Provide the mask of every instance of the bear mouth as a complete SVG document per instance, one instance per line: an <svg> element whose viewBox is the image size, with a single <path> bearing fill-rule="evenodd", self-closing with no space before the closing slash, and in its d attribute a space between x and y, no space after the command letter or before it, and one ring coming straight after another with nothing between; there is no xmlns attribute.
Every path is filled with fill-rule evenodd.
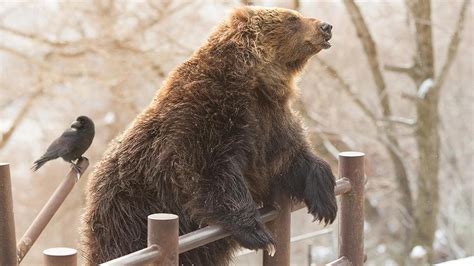
<svg viewBox="0 0 474 266"><path fill-rule="evenodd" d="M331 46L332 45L328 42L330 41L324 41L321 45L323 49L329 49Z"/></svg>
<svg viewBox="0 0 474 266"><path fill-rule="evenodd" d="M331 47L331 45L329 41L330 40L332 36L331 35L327 35L324 37L324 41L321 44L321 45L323 49L327 49Z"/></svg>

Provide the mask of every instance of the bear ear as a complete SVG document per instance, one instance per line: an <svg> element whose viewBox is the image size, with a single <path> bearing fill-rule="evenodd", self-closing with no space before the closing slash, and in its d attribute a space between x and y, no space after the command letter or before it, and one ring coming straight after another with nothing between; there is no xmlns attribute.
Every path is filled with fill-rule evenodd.
<svg viewBox="0 0 474 266"><path fill-rule="evenodd" d="M231 16L231 21L232 25L238 25L243 23L247 23L252 16L253 16L255 12L252 7L246 6L235 8Z"/></svg>

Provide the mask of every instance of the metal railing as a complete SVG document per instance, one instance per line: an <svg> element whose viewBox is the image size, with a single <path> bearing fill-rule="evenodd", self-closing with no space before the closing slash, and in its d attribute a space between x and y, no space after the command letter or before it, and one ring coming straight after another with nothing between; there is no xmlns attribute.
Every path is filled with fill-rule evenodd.
<svg viewBox="0 0 474 266"><path fill-rule="evenodd" d="M15 231L13 209L13 203L11 187L11 180L10 175L9 164L2 163L0 166L0 235L0 265L17 265L17 259Z"/></svg>
<svg viewBox="0 0 474 266"><path fill-rule="evenodd" d="M364 160L365 154L358 152L344 152L339 154L339 175L343 177L336 181L335 194L341 197L340 211L339 258L326 265L362 265L365 260L364 251L363 227L364 221L364 189L365 181ZM145 264L164 265L178 265L179 254L197 248L231 235L219 226L211 225L184 235L179 236L178 215L161 213L148 215L148 247L102 264L105 265L141 265ZM9 164L0 164L0 265L16 265L20 263L74 186L77 180L76 173L71 170L65 179L56 190L16 246ZM290 264L290 236L291 212L304 208L304 204L293 205L289 197L280 193L274 200L280 208L264 207L259 210L262 219L274 236L276 252L273 257L264 252L263 259L263 266L286 266ZM43 251L45 265L66 265L73 266L77 264L77 253L76 249L60 248L54 248ZM83 173L89 164L88 160L81 160L79 164Z"/></svg>
<svg viewBox="0 0 474 266"><path fill-rule="evenodd" d="M0 265L16 265L21 262L37 239L71 191L80 177L74 169L70 170L65 178L57 188L38 214L18 243L16 244L11 188L11 184L9 164L2 163L0 166ZM63 259L64 255L60 255L63 253L56 253L61 249L52 249L48 252L45 252L45 264L50 265L56 259ZM78 164L83 174L89 165L87 158L80 158Z"/></svg>
<svg viewBox="0 0 474 266"><path fill-rule="evenodd" d="M339 258L326 265L363 265L365 260L363 231L364 217L364 187L365 183L364 154L359 152L341 152L339 156L339 175L343 177L336 181L335 194L341 196L340 217ZM159 265L178 265L178 254L180 254L226 237L231 235L220 226L212 225L178 237L178 217L172 214L153 214L148 217L148 247L122 257L100 264L106 266L154 264ZM274 256L263 253L263 266L286 266L290 264L290 236L291 212L304 208L305 204L292 205L288 196L280 194L275 200L280 209L265 207L259 210L263 222L267 223L268 228L274 236L276 252ZM159 215L160 219L155 218Z"/></svg>

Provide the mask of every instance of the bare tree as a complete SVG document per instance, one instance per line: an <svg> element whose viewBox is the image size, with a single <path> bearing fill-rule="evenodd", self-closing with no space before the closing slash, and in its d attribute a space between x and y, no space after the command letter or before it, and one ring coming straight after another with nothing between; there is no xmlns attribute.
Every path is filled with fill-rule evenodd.
<svg viewBox="0 0 474 266"><path fill-rule="evenodd" d="M466 11L470 0L464 0L458 18L447 52L446 60L438 74L435 73L434 52L432 34L431 11L431 0L407 1L407 6L415 23L415 33L416 49L412 66L406 67L387 65L386 70L406 74L412 79L415 86L413 95L408 96L416 107L416 119L401 118L393 114L387 84L383 75L375 41L372 36L358 5L352 0L343 0L365 53L378 97L378 110L373 111L363 100L354 93L351 87L333 67L319 59L319 63L324 66L327 73L337 81L339 85L377 128L380 134L379 141L386 149L394 167L396 179L401 197L401 201L407 221L405 228L404 238L406 243L410 243L401 255L399 262L403 263L403 258L407 258L408 253L414 245L420 245L428 251L428 256L431 262L432 256L432 245L437 224L439 197L439 184L438 180L440 148L439 125L439 95L449 70L456 55L460 40L460 35L463 29ZM412 135L417 144L419 165L416 176L410 177L416 180L416 196L411 187L408 174L397 137L396 130L393 126L394 122L416 127Z"/></svg>
<svg viewBox="0 0 474 266"><path fill-rule="evenodd" d="M419 153L419 167L417 177L417 196L415 220L415 233L413 245L420 245L428 249L428 256L431 261L434 236L437 225L439 202L439 183L438 179L440 148L439 105L440 93L452 64L457 53L460 41L460 35L464 26L466 14L470 0L463 1L453 35L449 44L445 61L439 73L435 73L434 44L432 37L431 0L412 1L407 0L407 5L414 20L415 30L416 52L412 66L404 71L413 80L419 100L415 101L417 120L415 135Z"/></svg>

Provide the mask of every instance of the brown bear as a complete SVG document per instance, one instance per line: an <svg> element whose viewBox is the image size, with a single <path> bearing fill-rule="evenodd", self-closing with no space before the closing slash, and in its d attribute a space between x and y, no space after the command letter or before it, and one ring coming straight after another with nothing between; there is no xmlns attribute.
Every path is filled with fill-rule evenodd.
<svg viewBox="0 0 474 266"><path fill-rule="evenodd" d="M313 18L307 18L295 11L278 8L243 7L234 10L230 18L219 26L204 45L188 60L171 73L153 101L121 136L112 142L108 150L89 178L85 211L83 218L83 251L90 264L101 263L146 247L146 223L148 215L154 213L173 213L179 216L180 234L185 234L211 224L223 226L232 236L180 255L180 265L225 265L229 263L235 250L239 245L251 249L271 249L273 245L272 237L259 217L258 207L269 203L272 191L278 190L297 201L304 201L314 218L325 223L332 223L336 217L337 207L334 190L335 180L329 165L313 153L305 137L300 121L289 106L295 91L295 78L310 58L321 50L329 48L332 26Z"/></svg>

